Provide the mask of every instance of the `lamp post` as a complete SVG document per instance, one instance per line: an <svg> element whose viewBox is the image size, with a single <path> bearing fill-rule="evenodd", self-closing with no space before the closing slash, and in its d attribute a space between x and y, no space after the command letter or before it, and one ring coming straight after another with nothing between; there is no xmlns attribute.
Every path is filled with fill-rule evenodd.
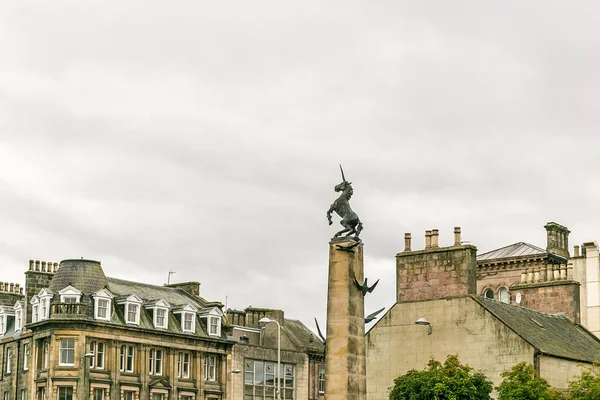
<svg viewBox="0 0 600 400"><path fill-rule="evenodd" d="M281 399L280 395L281 373L281 367L280 356L281 346L280 337L281 327L278 321L271 319L267 317L263 317L263 318L259 320L259 323L264 323L266 324L272 322L276 323L278 328L278 336L277 359L277 377L276 396L277 400Z"/></svg>
<svg viewBox="0 0 600 400"><path fill-rule="evenodd" d="M92 358L94 357L94 352L88 352L83 355L82 360L84 364L84 374L83 387L84 391L88 391L81 397L84 399L89 399L90 397L90 393L91 385L88 378L90 365L88 361Z"/></svg>

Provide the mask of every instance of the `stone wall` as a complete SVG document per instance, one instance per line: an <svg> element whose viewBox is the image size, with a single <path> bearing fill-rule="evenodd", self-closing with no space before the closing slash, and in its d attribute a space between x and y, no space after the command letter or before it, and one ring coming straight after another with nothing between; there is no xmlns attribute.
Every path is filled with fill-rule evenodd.
<svg viewBox="0 0 600 400"><path fill-rule="evenodd" d="M544 377L549 383L552 386L559 389L564 389L568 388L568 382L577 379L580 374L587 368L591 367L591 365L559 358L546 356L540 356L538 359L540 375Z"/></svg>
<svg viewBox="0 0 600 400"><path fill-rule="evenodd" d="M501 381L500 373L523 361L533 362L534 349L522 339L490 314L470 297L403 303L395 304L366 335L367 359L367 400L383 400L387 398L394 379L412 369L424 369L431 357L443 362L449 354L458 354L460 361L484 373L497 386ZM417 325L413 322L422 317L427 319L432 325L432 334L428 335L427 326Z"/></svg>
<svg viewBox="0 0 600 400"><path fill-rule="evenodd" d="M397 289L396 298L398 302L424 300L463 296L476 293L476 247L471 245L457 245L449 247L437 247L437 237L433 235L433 240L428 239L424 250L414 251L410 250L410 243L406 242L409 250L396 254L397 276Z"/></svg>
<svg viewBox="0 0 600 400"><path fill-rule="evenodd" d="M580 322L580 283L572 280L564 281L558 281L530 283L516 285L511 288L511 295L513 302L520 306L542 312L551 313L564 313L567 318L577 323Z"/></svg>
<svg viewBox="0 0 600 400"><path fill-rule="evenodd" d="M48 262L36 260L37 261L29 260L29 270L25 272L26 278L26 291L25 295L26 307L26 323L31 323L31 307L30 300L33 296L38 294L43 288L48 288L52 279L54 276L57 269L58 263Z"/></svg>

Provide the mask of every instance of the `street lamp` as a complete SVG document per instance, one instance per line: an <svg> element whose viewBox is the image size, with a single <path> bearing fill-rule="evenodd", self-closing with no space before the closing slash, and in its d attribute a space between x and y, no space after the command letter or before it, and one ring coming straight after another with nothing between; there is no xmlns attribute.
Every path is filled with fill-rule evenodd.
<svg viewBox="0 0 600 400"><path fill-rule="evenodd" d="M422 325L427 325L428 327L428 335L431 335L432 333L432 326L430 322L426 319L422 317L415 321L415 324Z"/></svg>
<svg viewBox="0 0 600 400"><path fill-rule="evenodd" d="M277 399L279 400L282 398L280 397L281 371L280 358L281 344L280 337L281 327L278 321L266 317L261 318L258 323L262 323L266 324L272 322L276 323L278 328L278 336L277 359L277 382L276 391Z"/></svg>
<svg viewBox="0 0 600 400"><path fill-rule="evenodd" d="M89 381L88 374L89 376L89 365L88 360L94 357L94 352L86 352L82 358L84 365L84 380L83 382L84 390L87 389L87 394L84 394L83 398L85 399L89 399L90 397L90 393L91 385Z"/></svg>

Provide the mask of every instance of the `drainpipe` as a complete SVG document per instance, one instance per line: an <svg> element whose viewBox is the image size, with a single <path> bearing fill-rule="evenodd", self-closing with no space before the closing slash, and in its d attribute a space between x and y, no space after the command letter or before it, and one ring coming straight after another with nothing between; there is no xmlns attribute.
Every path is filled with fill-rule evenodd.
<svg viewBox="0 0 600 400"><path fill-rule="evenodd" d="M16 364L15 377L14 381L15 393L13 399L18 399L18 391L19 385L18 387L19 370L20 350L20 348L21 340L17 340L17 344L16 359L17 360Z"/></svg>
<svg viewBox="0 0 600 400"><path fill-rule="evenodd" d="M534 350L533 359L533 366L537 377L538 376L539 378L540 374L540 366L539 359L542 354L538 349L536 349Z"/></svg>

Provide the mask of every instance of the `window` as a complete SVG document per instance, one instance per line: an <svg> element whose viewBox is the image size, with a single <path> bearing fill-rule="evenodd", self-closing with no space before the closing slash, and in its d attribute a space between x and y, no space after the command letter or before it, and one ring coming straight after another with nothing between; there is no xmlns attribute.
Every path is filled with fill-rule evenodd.
<svg viewBox="0 0 600 400"><path fill-rule="evenodd" d="M181 400L193 400L194 398L194 396L192 395L181 395Z"/></svg>
<svg viewBox="0 0 600 400"><path fill-rule="evenodd" d="M510 298L508 290L505 288L501 288L498 293L499 297L499 300L504 303L510 303Z"/></svg>
<svg viewBox="0 0 600 400"><path fill-rule="evenodd" d="M207 381L216 381L217 361L217 356L215 355L205 355L204 358L204 380Z"/></svg>
<svg viewBox="0 0 600 400"><path fill-rule="evenodd" d="M160 393L154 392L152 394L152 400L165 400L165 393L159 392Z"/></svg>
<svg viewBox="0 0 600 400"><path fill-rule="evenodd" d="M212 335L220 336L220 318L218 317L209 317L210 326L209 329L209 334Z"/></svg>
<svg viewBox="0 0 600 400"><path fill-rule="evenodd" d="M167 326L167 310L163 308L156 308L155 311L155 327L158 328L166 328Z"/></svg>
<svg viewBox="0 0 600 400"><path fill-rule="evenodd" d="M192 354L188 353L179 352L178 355L178 377L181 378L189 378L190 374L190 363L191 355Z"/></svg>
<svg viewBox="0 0 600 400"><path fill-rule="evenodd" d="M245 376L244 395L244 400L257 399L275 398L277 385L276 378L277 363L269 361L253 360L246 359L244 371ZM280 393L281 399L289 400L294 398L295 375L295 367L291 364L281 364L281 374L280 385L281 389Z"/></svg>
<svg viewBox="0 0 600 400"><path fill-rule="evenodd" d="M4 400L10 400L10 392L6 391L5 390L3 397Z"/></svg>
<svg viewBox="0 0 600 400"><path fill-rule="evenodd" d="M486 289L484 293L484 297L491 299L494 299L494 294L493 290L489 288L490 289Z"/></svg>
<svg viewBox="0 0 600 400"><path fill-rule="evenodd" d="M75 296L64 296L61 302L66 303L77 303L79 302L79 298Z"/></svg>
<svg viewBox="0 0 600 400"><path fill-rule="evenodd" d="M47 318L48 316L48 300L46 299L42 299L41 302L41 313L39 317L39 320L42 320Z"/></svg>
<svg viewBox="0 0 600 400"><path fill-rule="evenodd" d="M152 375L162 375L163 359L163 350L155 349L151 349L149 353L149 373Z"/></svg>
<svg viewBox="0 0 600 400"><path fill-rule="evenodd" d="M183 314L183 325L182 330L185 332L194 332L195 328L195 324L194 313L186 312L184 313Z"/></svg>
<svg viewBox="0 0 600 400"><path fill-rule="evenodd" d="M48 341L44 341L43 346L42 364L42 368L46 369L48 368L49 352L49 343Z"/></svg>
<svg viewBox="0 0 600 400"><path fill-rule="evenodd" d="M128 303L127 306L127 315L126 322L129 323L135 324L139 324L139 305L137 304Z"/></svg>
<svg viewBox="0 0 600 400"><path fill-rule="evenodd" d="M96 319L100 319L107 320L109 319L108 314L109 316L108 312L109 300L105 299L97 299Z"/></svg>
<svg viewBox="0 0 600 400"><path fill-rule="evenodd" d="M39 315L39 305L36 304L32 306L32 323L34 323L38 321Z"/></svg>
<svg viewBox="0 0 600 400"><path fill-rule="evenodd" d="M15 330L21 330L23 325L22 320L22 314L23 316L22 310L16 310L15 313Z"/></svg>
<svg viewBox="0 0 600 400"><path fill-rule="evenodd" d="M58 386L58 400L73 400L73 387Z"/></svg>
<svg viewBox="0 0 600 400"><path fill-rule="evenodd" d="M29 364L30 350L29 343L25 343L23 346L23 370L26 371L29 369Z"/></svg>
<svg viewBox="0 0 600 400"><path fill-rule="evenodd" d="M134 346L130 345L122 345L120 349L120 372L134 372Z"/></svg>
<svg viewBox="0 0 600 400"><path fill-rule="evenodd" d="M105 342L100 342L92 341L89 345L89 352L93 354L93 356L89 358L89 367L97 369L104 369L105 353Z"/></svg>
<svg viewBox="0 0 600 400"><path fill-rule="evenodd" d="M45 400L45 387L38 387L37 390L37 400Z"/></svg>
<svg viewBox="0 0 600 400"><path fill-rule="evenodd" d="M28 400L28 394L27 389L21 389L20 398L22 400Z"/></svg>
<svg viewBox="0 0 600 400"><path fill-rule="evenodd" d="M0 335L3 335L6 331L6 322L7 318L6 315L0 315Z"/></svg>
<svg viewBox="0 0 600 400"><path fill-rule="evenodd" d="M320 366L318 372L318 390L319 394L321 394L325 392L325 368L322 366Z"/></svg>
<svg viewBox="0 0 600 400"><path fill-rule="evenodd" d="M74 366L74 356L75 350L74 343L74 339L60 339L59 356L59 366Z"/></svg>
<svg viewBox="0 0 600 400"><path fill-rule="evenodd" d="M104 400L105 393L105 389L103 388L94 388L93 391L93 400Z"/></svg>
<svg viewBox="0 0 600 400"><path fill-rule="evenodd" d="M12 370L12 363L13 351L12 347L10 347L6 349L6 369L5 367L6 374L10 374Z"/></svg>
<svg viewBox="0 0 600 400"><path fill-rule="evenodd" d="M123 392L124 400L134 400L135 396L135 392L133 391L125 391Z"/></svg>

